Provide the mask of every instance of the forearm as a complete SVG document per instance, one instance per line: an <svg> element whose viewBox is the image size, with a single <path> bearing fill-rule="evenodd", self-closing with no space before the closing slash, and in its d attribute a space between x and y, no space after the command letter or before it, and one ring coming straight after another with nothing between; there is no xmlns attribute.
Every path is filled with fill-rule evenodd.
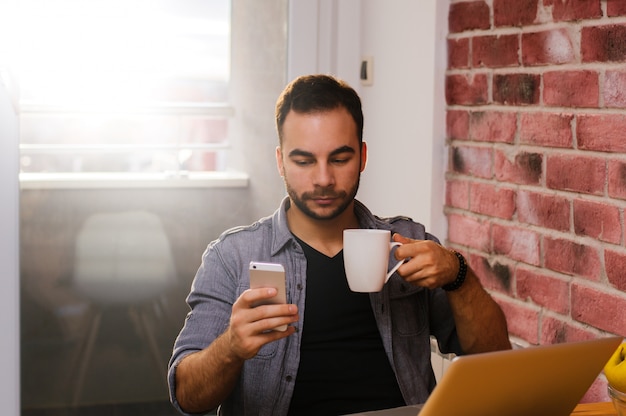
<svg viewBox="0 0 626 416"><path fill-rule="evenodd" d="M498 305L482 286L472 270L468 268L466 280L460 288L454 291L448 292L448 297L453 313L461 346L467 354L506 349L510 349L511 345L509 340L506 319L502 311Z"/></svg>
<svg viewBox="0 0 626 416"><path fill-rule="evenodd" d="M176 371L176 398L181 408L188 413L203 413L216 408L226 399L233 389L241 372L244 360L236 356L230 349L225 335L223 334L204 350L189 355L180 362Z"/></svg>

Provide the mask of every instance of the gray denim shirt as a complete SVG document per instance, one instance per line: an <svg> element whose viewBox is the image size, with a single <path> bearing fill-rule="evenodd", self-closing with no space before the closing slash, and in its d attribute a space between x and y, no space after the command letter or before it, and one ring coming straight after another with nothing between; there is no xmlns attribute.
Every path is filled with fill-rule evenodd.
<svg viewBox="0 0 626 416"><path fill-rule="evenodd" d="M254 261L282 263L286 271L288 302L298 305L300 316L297 326L304 323L307 263L303 250L289 230L286 217L289 201L287 197L272 217L264 218L248 226L234 228L225 232L216 240L210 243L202 258L202 263L195 277L187 301L191 310L175 343L169 365L168 378L171 402L183 413L175 397L175 374L178 363L187 355L204 349L227 329L233 303L249 286L249 262ZM441 289L431 290L410 285L395 273L380 292L371 294L370 299L387 355L396 375L401 390L407 404L423 403L436 385L430 359L430 335L436 336L441 352L462 354L447 297ZM263 346L257 355L244 364L239 380L231 394L221 405L220 414L237 416L248 415L278 416L287 414L293 392L300 359L301 331L296 331L292 336ZM437 239L426 232L423 226L405 217L383 218L375 217L361 202L355 201L355 212L362 228L387 229L413 239ZM390 262L396 263L391 255Z"/></svg>

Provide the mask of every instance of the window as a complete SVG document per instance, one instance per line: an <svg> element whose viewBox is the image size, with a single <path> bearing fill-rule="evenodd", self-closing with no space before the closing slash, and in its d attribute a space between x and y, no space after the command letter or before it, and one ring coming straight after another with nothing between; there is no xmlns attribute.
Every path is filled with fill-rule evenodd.
<svg viewBox="0 0 626 416"><path fill-rule="evenodd" d="M176 83L178 95L162 95L148 102L117 96L135 86L134 82L107 95L115 86L101 89L104 93L99 100L92 99L97 88L83 83L78 90L55 96L58 101L50 102L48 94L31 101L22 76L22 133L37 129L55 140L30 144L30 150L22 142L22 158L28 154L33 165L37 158L62 156L69 160L63 170L22 171L19 207L20 315L20 395L23 415L134 414L148 411L157 414L176 413L168 402L166 380L163 374L175 339L189 310L184 301L206 245L228 227L248 223L272 211L284 196L284 186L272 160L277 141L273 119L273 104L285 84L287 63L287 0L260 2L230 0L231 5L218 9L230 14L226 68L228 79L210 82L205 70L218 68L217 64L188 64L180 69L192 69L205 78L204 84L189 76ZM124 302L111 301L98 317L102 305L80 291L76 280L77 248L85 246L78 237L89 218L130 211L157 214L170 243L175 269L173 286L161 286L156 302L141 303L131 314ZM178 142L206 146L206 154L215 153L215 171L189 171L187 177L164 179L165 171L136 170L123 172L125 146L142 153L154 149L162 153L167 145ZM6 12L8 5L19 6L21 12L36 10L36 16L52 15L57 24L45 30L60 30L62 4L80 10L83 4L43 0L0 0L0 77L9 51L18 57L29 37L25 28L46 36L34 23L14 24L16 11ZM184 121L198 118L221 121L224 130L202 130L209 140L196 131L177 141L154 140L177 117ZM220 0L199 0L199 9L186 15L213 21L218 11L212 10ZM96 126L89 132L91 140L60 141L67 134L56 133L57 127L73 132L91 123ZM48 54L48 61L38 60L61 79L58 55ZM124 12L123 17L130 20L132 0L106 2ZM147 6L168 5L176 7L197 4L182 0L167 3L152 0L141 2ZM158 31L147 37L144 45L175 39ZM88 12L102 4L96 16L105 18L104 2L89 0ZM99 155L110 160L104 173L93 168ZM126 135L141 129L126 125L137 120L143 121L143 135ZM207 94L182 99L181 91ZM174 89L152 87L148 91L154 94ZM145 284L140 291L153 292L157 285ZM103 70L91 79L116 75ZM114 233L126 226L102 227ZM78 80L81 70L63 79ZM146 16L158 13L152 8L142 10ZM3 37L11 21L14 33ZM43 124L26 121L28 117L41 119ZM117 133L103 135L108 125ZM236 168L254 178L232 172ZM149 34L144 22L140 30ZM142 52L140 47L126 56ZM159 56L145 70L152 69ZM138 165L143 158L131 159ZM112 281L104 292L115 286ZM135 65L145 64L145 57ZM148 80L145 74L138 81ZM88 87L94 90L81 94Z"/></svg>
<svg viewBox="0 0 626 416"><path fill-rule="evenodd" d="M19 85L21 177L69 175L93 178L103 174L121 177L153 176L161 178L187 176L191 173L223 171L227 169L226 152L229 147L229 118L234 114L229 102L230 60L230 0L57 0L53 1L21 0L14 3L16 18L11 32L19 36L21 42L12 45L10 64Z"/></svg>

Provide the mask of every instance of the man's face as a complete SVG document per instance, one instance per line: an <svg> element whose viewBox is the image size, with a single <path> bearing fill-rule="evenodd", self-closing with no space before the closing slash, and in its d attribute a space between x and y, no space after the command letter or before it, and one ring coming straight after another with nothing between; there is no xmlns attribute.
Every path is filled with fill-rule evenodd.
<svg viewBox="0 0 626 416"><path fill-rule="evenodd" d="M325 220L336 218L350 206L358 190L360 174L364 170L366 159L366 148L364 143L360 150L355 121L343 107L333 110L308 114L298 113L291 111L287 116L283 125L283 137L282 148L277 148L276 156L279 172L283 176L288 194L296 207L306 215L314 219Z"/></svg>

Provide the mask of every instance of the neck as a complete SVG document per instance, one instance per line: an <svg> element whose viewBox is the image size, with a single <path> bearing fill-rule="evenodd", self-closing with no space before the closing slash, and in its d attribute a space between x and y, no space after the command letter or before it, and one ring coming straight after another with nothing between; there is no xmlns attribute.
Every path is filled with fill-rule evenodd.
<svg viewBox="0 0 626 416"><path fill-rule="evenodd" d="M330 257L335 256L343 247L343 230L349 228L359 228L359 224L356 216L354 212L354 201L344 212L337 217L329 220L321 220L309 217L301 211L292 203L290 207L287 211L287 220L291 232L310 246Z"/></svg>

